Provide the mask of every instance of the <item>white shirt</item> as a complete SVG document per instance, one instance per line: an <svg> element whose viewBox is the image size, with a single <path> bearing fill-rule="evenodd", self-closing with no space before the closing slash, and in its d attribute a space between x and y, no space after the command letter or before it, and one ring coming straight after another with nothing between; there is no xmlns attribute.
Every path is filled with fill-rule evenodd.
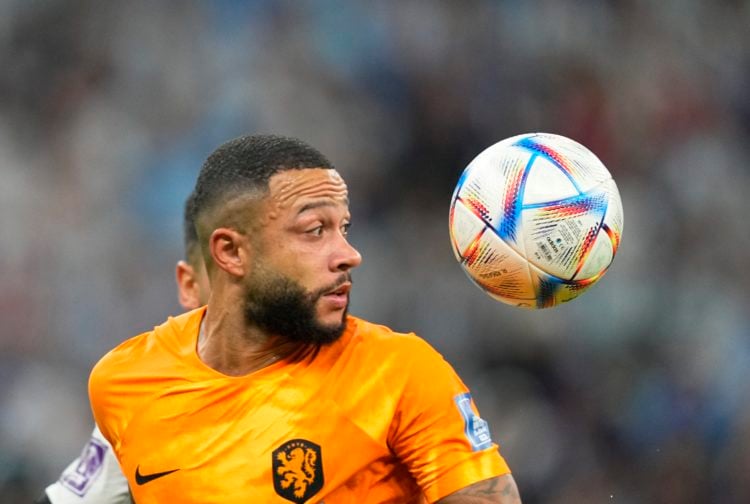
<svg viewBox="0 0 750 504"><path fill-rule="evenodd" d="M70 463L60 476L59 480L46 488L46 493L52 504L132 504L127 481L121 470L112 448L108 441L104 438L98 427L94 427L91 438L84 447L79 457Z"/></svg>

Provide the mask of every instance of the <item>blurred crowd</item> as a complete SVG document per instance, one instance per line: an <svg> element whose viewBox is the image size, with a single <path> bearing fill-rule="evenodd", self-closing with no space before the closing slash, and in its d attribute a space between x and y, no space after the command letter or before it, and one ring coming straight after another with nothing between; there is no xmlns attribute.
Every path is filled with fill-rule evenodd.
<svg viewBox="0 0 750 504"><path fill-rule="evenodd" d="M677 0L403 1L298 1L128 2L4 0L0 8L0 503L30 502L78 453L93 426L85 387L90 368L109 348L179 312L173 278L174 263L182 257L181 209L205 157L223 141L250 132L271 132L300 137L326 153L348 182L354 219L351 238L365 258L354 278L352 313L427 338L459 370L515 473L525 503L750 503L750 269L750 3L742 1ZM609 168L619 186L625 211L624 241L605 279L574 302L549 310L531 311L500 305L471 285L452 256L446 227L451 190L466 164L484 148L508 136L533 130L564 134L591 148Z"/></svg>

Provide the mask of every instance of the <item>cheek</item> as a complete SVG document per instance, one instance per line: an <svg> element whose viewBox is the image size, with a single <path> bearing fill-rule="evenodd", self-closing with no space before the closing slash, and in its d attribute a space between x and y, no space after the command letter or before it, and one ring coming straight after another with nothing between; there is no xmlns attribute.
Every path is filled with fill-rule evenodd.
<svg viewBox="0 0 750 504"><path fill-rule="evenodd" d="M275 247L259 258L259 262L279 273L296 281L307 287L310 280L314 275L313 256L311 251L300 250L291 248L282 244Z"/></svg>
<svg viewBox="0 0 750 504"><path fill-rule="evenodd" d="M318 272L320 270L315 265L311 264L310 257L305 257L296 262L290 269L289 275L293 277L298 282L308 290L314 290L317 284L316 279L320 276Z"/></svg>
<svg viewBox="0 0 750 504"><path fill-rule="evenodd" d="M256 260L283 275L295 281L307 290L312 291L319 289L324 282L328 269L329 249L319 242L309 241L276 235L265 235L267 239Z"/></svg>

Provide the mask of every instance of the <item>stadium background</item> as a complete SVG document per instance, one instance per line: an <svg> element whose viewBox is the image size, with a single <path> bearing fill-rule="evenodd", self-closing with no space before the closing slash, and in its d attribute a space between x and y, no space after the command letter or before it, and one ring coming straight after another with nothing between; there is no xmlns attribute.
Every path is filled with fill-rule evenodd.
<svg viewBox="0 0 750 504"><path fill-rule="evenodd" d="M124 2L7 0L0 3L0 417L0 503L29 502L78 453L92 426L85 393L89 368L108 348L178 312L172 266L182 255L180 220L183 202L206 155L222 141L246 132L276 132L302 137L326 153L349 181L355 222L351 238L366 258L355 278L352 312L403 330L414 330L433 343L459 369L514 469L525 503L750 503L750 300L748 294L750 154L750 3L741 1L627 1L297 2ZM505 137L530 130L566 134L591 148L609 167L619 185L625 208L625 236L613 267L600 284L571 304L538 313L496 304L471 285L453 259L447 236L447 211L452 188L465 164L481 149Z"/></svg>

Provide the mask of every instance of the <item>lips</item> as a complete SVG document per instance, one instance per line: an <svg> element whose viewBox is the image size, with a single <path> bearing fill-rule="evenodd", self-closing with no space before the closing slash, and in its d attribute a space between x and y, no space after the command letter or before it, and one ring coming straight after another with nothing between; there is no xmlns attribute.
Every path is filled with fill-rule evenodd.
<svg viewBox="0 0 750 504"><path fill-rule="evenodd" d="M351 289L351 283L347 281L324 293L322 297L330 303L335 308L345 308L348 303L348 296Z"/></svg>
<svg viewBox="0 0 750 504"><path fill-rule="evenodd" d="M351 288L351 282L345 282L330 291L327 292L323 295L332 295L336 296L341 295L347 295Z"/></svg>

